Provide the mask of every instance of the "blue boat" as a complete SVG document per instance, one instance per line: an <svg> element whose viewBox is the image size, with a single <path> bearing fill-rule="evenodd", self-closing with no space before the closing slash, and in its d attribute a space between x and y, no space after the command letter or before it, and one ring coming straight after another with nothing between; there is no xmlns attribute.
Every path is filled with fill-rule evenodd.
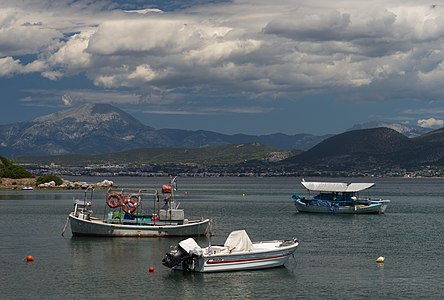
<svg viewBox="0 0 444 300"><path fill-rule="evenodd" d="M308 193L314 192L315 196L302 197L296 193L293 193L292 198L294 204L299 212L326 213L349 214L384 214L390 200L376 199L372 199L369 197L360 197L359 193L365 190L369 189L375 185L374 183L353 183L331 182L309 182L302 180L301 184L310 192Z"/></svg>

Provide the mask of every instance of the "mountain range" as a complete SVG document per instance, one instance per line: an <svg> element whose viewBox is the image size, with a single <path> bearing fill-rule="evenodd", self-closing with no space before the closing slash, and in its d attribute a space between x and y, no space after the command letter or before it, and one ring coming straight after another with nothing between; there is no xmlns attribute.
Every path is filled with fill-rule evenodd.
<svg viewBox="0 0 444 300"><path fill-rule="evenodd" d="M177 162L195 157L188 162L197 161L201 164L222 163L237 164L243 161L262 163L284 169L313 168L329 170L346 170L357 169L366 170L382 168L414 168L420 166L444 166L444 128L425 133L418 129L410 130L404 126L399 127L392 124L382 127L350 130L337 135L318 136L307 134L287 135L279 133L267 135L228 135L202 130L195 131L175 129L155 129L142 123L127 113L113 106L106 104L88 104L40 117L28 122L23 122L0 126L0 155L12 157L36 156L51 156L53 161L56 155L90 154L91 158L83 157L86 161L98 161L100 157L117 161L123 157L129 163L137 158L141 161L153 163L162 163L174 156ZM243 147L237 146L222 148L226 145L250 144L254 146ZM190 151L185 149L196 149L200 151ZM104 156L115 152L114 156ZM263 149L256 145L264 145Z"/></svg>
<svg viewBox="0 0 444 300"><path fill-rule="evenodd" d="M440 166L444 165L444 128L433 131L417 137L410 138L392 129L384 127L349 131L336 135L325 140L316 145L312 148L300 154L288 158L282 161L281 164L291 165L301 167L315 167L321 169L339 170L364 169L375 169L400 167L405 168L416 168L420 166Z"/></svg>
<svg viewBox="0 0 444 300"><path fill-rule="evenodd" d="M22 122L5 125L0 125L0 154L6 156L74 154L100 154L142 148L198 148L202 147L244 143L257 143L284 150L295 149L307 150L331 135L318 136L309 134L288 135L280 133L259 136L241 134L229 135L209 131L199 130L195 131L175 129L155 129L142 123L127 113L109 104L86 104L81 106L75 107L37 118L27 122Z"/></svg>

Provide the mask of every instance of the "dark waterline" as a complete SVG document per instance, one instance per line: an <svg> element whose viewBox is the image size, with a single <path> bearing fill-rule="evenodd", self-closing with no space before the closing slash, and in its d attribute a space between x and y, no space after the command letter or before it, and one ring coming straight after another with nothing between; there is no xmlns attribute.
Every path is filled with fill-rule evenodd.
<svg viewBox="0 0 444 300"><path fill-rule="evenodd" d="M182 201L181 205L188 217L206 216L213 219L215 236L211 238L213 244L223 243L229 232L238 229L246 229L252 240L260 240L297 237L301 243L294 257L282 268L245 272L205 274L184 274L172 271L161 265L162 256L181 239L141 238L72 238L69 226L63 238L61 233L72 204L73 197L83 198L83 191L0 191L0 299L118 299L122 298L191 299L421 299L442 299L441 279L444 275L442 243L444 219L443 179L375 179L376 185L371 191L371 195L392 200L385 215L325 215L296 213L290 198L292 191L304 193L298 178L180 178L179 187ZM118 186L155 188L165 182L166 178L117 177L112 179ZM93 208L97 216L104 213L104 191L95 191ZM383 255L386 259L385 264L376 264L375 259ZM25 262L25 255L34 255L35 262ZM89 182L99 182L104 178L82 178ZM203 245L209 240L200 237L197 241ZM147 270L152 266L156 269L152 274ZM370 181L359 178L354 181Z"/></svg>

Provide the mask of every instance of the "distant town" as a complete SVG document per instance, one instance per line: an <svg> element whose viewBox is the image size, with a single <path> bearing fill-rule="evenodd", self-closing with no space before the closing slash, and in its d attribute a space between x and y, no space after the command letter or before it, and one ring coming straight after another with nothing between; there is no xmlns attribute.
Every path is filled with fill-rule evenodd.
<svg viewBox="0 0 444 300"><path fill-rule="evenodd" d="M37 166L35 165L23 165L36 176L47 174L53 174L63 176L101 176L105 177L122 176L133 176L148 177L165 176L173 174L185 177L291 177L296 176L329 177L403 177L407 178L430 177L444 177L444 168L437 166L427 166L410 170L403 168L385 168L381 167L365 170L333 170L314 168L294 168L272 165L250 164L210 166L201 167L192 165L164 164L151 164L131 165L127 164L111 165L94 165L71 167L62 166L53 163L53 164Z"/></svg>

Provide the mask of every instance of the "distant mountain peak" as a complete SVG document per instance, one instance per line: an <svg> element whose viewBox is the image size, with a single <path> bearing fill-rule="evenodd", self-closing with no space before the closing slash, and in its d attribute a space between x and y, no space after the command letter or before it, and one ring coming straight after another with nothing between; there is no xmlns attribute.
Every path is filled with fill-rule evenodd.
<svg viewBox="0 0 444 300"><path fill-rule="evenodd" d="M408 124L404 123L391 123L379 121L372 121L374 122L369 122L361 124L356 124L351 128L346 131L349 131L382 127L389 128L394 130L408 137L414 137L419 136L431 131L432 129L428 128L424 128L417 125Z"/></svg>
<svg viewBox="0 0 444 300"><path fill-rule="evenodd" d="M47 115L35 118L32 122L58 122L63 121L68 119L75 120L75 122L80 122L93 123L95 124L115 120L119 120L132 125L142 126L143 124L132 116L116 107L109 104L84 104L84 105L73 107L69 109L61 111Z"/></svg>
<svg viewBox="0 0 444 300"><path fill-rule="evenodd" d="M164 129L156 130L142 123L129 114L109 104L84 104L44 116L38 117L31 121L4 125L0 125L0 153L12 156L25 155L37 155L77 153L83 153L87 154L115 152L140 148L163 148L174 147L197 148L207 145L212 146L231 144L258 143L281 149L308 149L329 136L315 136L307 134L285 135L281 133L257 136L240 134L234 135L228 135L202 130L195 131L176 129Z"/></svg>

